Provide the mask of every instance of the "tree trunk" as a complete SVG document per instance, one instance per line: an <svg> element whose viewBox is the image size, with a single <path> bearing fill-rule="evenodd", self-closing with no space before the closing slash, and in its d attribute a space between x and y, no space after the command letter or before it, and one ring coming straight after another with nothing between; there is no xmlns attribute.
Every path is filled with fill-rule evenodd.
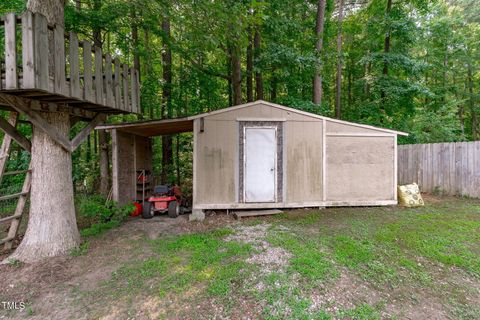
<svg viewBox="0 0 480 320"><path fill-rule="evenodd" d="M227 80L228 100L228 105L231 106L233 105L233 93L232 74L232 68L231 53L231 49L229 46L228 50L228 54L226 63L227 71Z"/></svg>
<svg viewBox="0 0 480 320"><path fill-rule="evenodd" d="M169 42L171 34L169 17L165 17L162 21L162 30L164 34L164 42L163 40L164 49L162 53L163 77L162 104L162 118L172 118L172 105L171 100L172 91L171 93L172 81L172 53ZM168 183L168 174L173 167L172 135L162 135L162 170L161 177L162 183Z"/></svg>
<svg viewBox="0 0 480 320"><path fill-rule="evenodd" d="M348 104L349 108L351 107L353 103L353 99L352 92L353 81L354 63L352 58L350 58L349 61L349 67L347 67L348 72L347 88Z"/></svg>
<svg viewBox="0 0 480 320"><path fill-rule="evenodd" d="M316 25L315 29L316 43L315 47L316 51L318 57L320 57L323 47L323 38L324 26L325 14L326 0L318 0L317 8ZM316 66L315 74L313 81L313 103L317 104L321 104L322 100L322 85L321 66Z"/></svg>
<svg viewBox="0 0 480 320"><path fill-rule="evenodd" d="M382 72L383 76L386 77L388 76L388 71L389 67L388 65L387 56L390 52L391 42L391 35L390 28L388 25L387 28L384 43L384 64ZM382 88L380 93L381 95L381 111L385 112L386 97L386 93L382 86ZM387 0L386 14L387 20L390 16L393 0Z"/></svg>
<svg viewBox="0 0 480 320"><path fill-rule="evenodd" d="M271 83L270 100L271 102L275 102L277 98L277 78L275 72L275 68L272 68Z"/></svg>
<svg viewBox="0 0 480 320"><path fill-rule="evenodd" d="M102 38L101 29L97 27L93 29L93 40L94 46L101 48L102 48L103 43L102 42ZM94 1L93 10L98 13L101 8L102 4L101 0L96 0Z"/></svg>
<svg viewBox="0 0 480 320"><path fill-rule="evenodd" d="M131 27L132 31L132 38L134 50L134 68L136 71L137 69L139 80L141 75L140 70L140 58L138 50L138 28L136 20L137 20L137 17L135 9L132 9L131 15L132 23Z"/></svg>
<svg viewBox="0 0 480 320"><path fill-rule="evenodd" d="M369 101L371 101L371 94L370 96L371 90L370 83L371 65L372 67L371 62L368 62L365 67L365 91L366 99ZM370 54L369 52L368 54Z"/></svg>
<svg viewBox="0 0 480 320"><path fill-rule="evenodd" d="M143 74L144 74L146 79L150 79L152 75L152 56L151 51L152 47L150 41L150 33L149 29L145 28L143 29L144 37L144 55ZM150 119L154 119L156 109L158 109L158 108L157 104L150 104L148 111L148 114Z"/></svg>
<svg viewBox="0 0 480 320"><path fill-rule="evenodd" d="M263 100L264 98L263 80L261 71L259 69L257 65L257 70L255 73L256 93L256 99L259 100ZM257 27L254 37L254 47L255 63L258 64L259 60L260 60L261 44L261 35Z"/></svg>
<svg viewBox="0 0 480 320"><path fill-rule="evenodd" d="M242 104L241 73L241 60L239 47L236 44L231 50L231 69L232 67L231 77L233 93L233 105L238 105Z"/></svg>
<svg viewBox="0 0 480 320"><path fill-rule="evenodd" d="M49 25L59 25L64 27L64 10L65 0L28 0L26 8L31 11L35 13L39 13L45 16Z"/></svg>
<svg viewBox="0 0 480 320"><path fill-rule="evenodd" d="M33 262L44 258L66 253L80 244L80 236L77 228L73 196L72 163L71 153L67 152L46 133L37 127L33 126L31 162L32 168L32 183L31 187L29 220L27 230L21 243L16 250L8 259L14 259L26 262ZM64 0L28 0L27 9L45 15L49 24L54 25L64 25ZM68 112L45 113L39 112L38 114L57 129L59 133L68 138L70 123Z"/></svg>
<svg viewBox="0 0 480 320"><path fill-rule="evenodd" d="M473 70L471 63L469 63L467 69L468 85L467 83L469 95L469 105L471 116L471 128L472 140L477 140L478 138L478 116L475 109L474 93L473 86Z"/></svg>
<svg viewBox="0 0 480 320"><path fill-rule="evenodd" d="M246 82L247 98L247 102L252 102L253 100L253 48L252 44L253 40L251 34L251 30L249 30L247 50L246 72Z"/></svg>
<svg viewBox="0 0 480 320"><path fill-rule="evenodd" d="M73 248L79 245L80 238L76 222L73 193L72 166L71 154L65 150L46 133L34 126L33 131L31 161L32 169L32 181L30 199L30 208L28 226L24 237L18 248L8 259L14 259L26 262L31 262L58 255L67 253ZM56 128L58 132L67 137L70 129L69 114L65 112L57 112L55 113L39 113L42 117Z"/></svg>
<svg viewBox="0 0 480 320"><path fill-rule="evenodd" d="M338 22L337 45L337 62L336 85L335 109L335 115L337 119L341 119L341 96L342 74L343 60L342 45L343 37L342 33L343 13L343 0L338 0Z"/></svg>

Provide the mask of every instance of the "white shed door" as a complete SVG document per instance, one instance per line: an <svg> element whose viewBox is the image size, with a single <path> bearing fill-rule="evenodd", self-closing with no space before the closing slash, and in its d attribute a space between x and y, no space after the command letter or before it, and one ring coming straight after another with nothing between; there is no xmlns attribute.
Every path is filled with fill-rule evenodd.
<svg viewBox="0 0 480 320"><path fill-rule="evenodd" d="M245 144L244 149L245 159L244 182L245 202L275 202L276 198L276 165L277 153L276 128L261 128L257 127L251 128L246 127L245 130Z"/></svg>

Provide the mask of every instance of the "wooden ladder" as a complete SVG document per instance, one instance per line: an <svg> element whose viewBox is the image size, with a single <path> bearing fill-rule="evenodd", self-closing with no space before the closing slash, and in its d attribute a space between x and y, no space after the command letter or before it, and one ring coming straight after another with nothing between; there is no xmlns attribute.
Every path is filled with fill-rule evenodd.
<svg viewBox="0 0 480 320"><path fill-rule="evenodd" d="M31 162L28 170L21 170L5 172L6 166L10 153L10 149L12 142L12 137L5 133L0 150L0 185L4 175L26 174L21 192L9 195L0 195L0 201L3 201L18 198L14 214L8 217L0 218L0 224L11 222L8 233L6 237L0 240L0 245L5 243L5 249L10 250L13 245L13 241L17 235L18 231L28 198L30 192L32 175L31 170ZM15 129L19 120L19 114L16 112L11 112L8 121Z"/></svg>

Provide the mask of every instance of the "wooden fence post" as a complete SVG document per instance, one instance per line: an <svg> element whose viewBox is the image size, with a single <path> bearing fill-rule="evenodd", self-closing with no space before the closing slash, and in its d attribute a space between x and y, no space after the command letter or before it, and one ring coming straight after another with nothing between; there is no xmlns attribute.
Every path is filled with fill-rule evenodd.
<svg viewBox="0 0 480 320"><path fill-rule="evenodd" d="M14 13L8 13L5 17L5 64L6 68L5 73L5 89L17 89L18 85L17 69L16 36L16 17Z"/></svg>

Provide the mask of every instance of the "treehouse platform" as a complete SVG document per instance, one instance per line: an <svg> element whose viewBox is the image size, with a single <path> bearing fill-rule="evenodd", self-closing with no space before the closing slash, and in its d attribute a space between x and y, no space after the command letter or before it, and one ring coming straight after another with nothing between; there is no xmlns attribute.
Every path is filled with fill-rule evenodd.
<svg viewBox="0 0 480 320"><path fill-rule="evenodd" d="M6 95L29 99L34 110L51 109L53 105L64 105L72 109L105 114L140 113L139 75L137 70L121 63L118 58L114 58L108 53L103 53L101 48L93 46L89 41L79 41L78 36L72 32L66 34L60 25L51 26L47 24L47 19L41 14L26 11L18 16L11 12L0 19L0 95ZM0 108L11 110L11 104L7 103L4 99L0 99Z"/></svg>

